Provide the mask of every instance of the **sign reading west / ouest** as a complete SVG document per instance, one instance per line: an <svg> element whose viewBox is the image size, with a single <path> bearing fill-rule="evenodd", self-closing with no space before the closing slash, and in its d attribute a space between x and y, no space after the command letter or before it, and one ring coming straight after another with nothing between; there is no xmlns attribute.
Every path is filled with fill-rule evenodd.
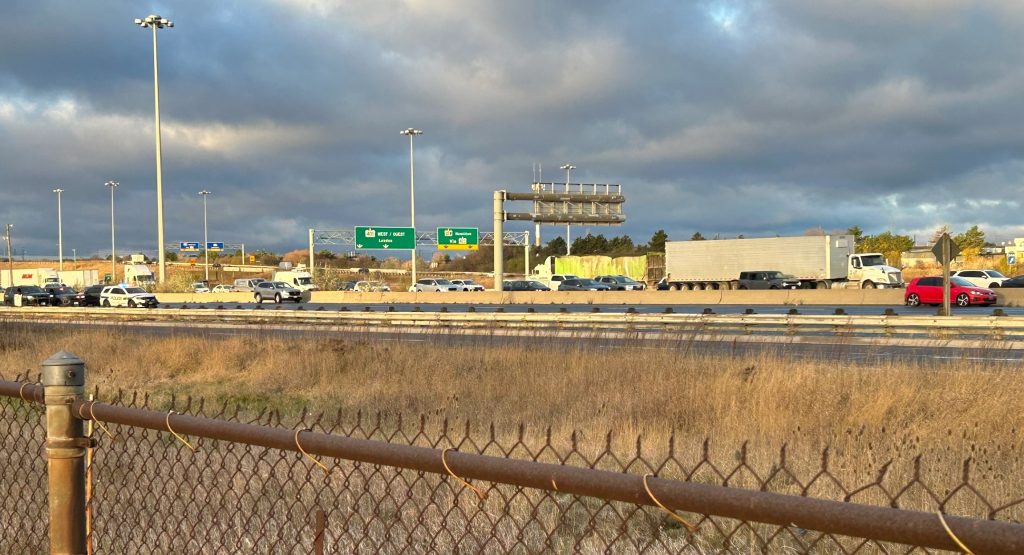
<svg viewBox="0 0 1024 555"><path fill-rule="evenodd" d="M391 227L355 226L355 248L360 249L382 249L413 250L416 245L414 227Z"/></svg>
<svg viewBox="0 0 1024 555"><path fill-rule="evenodd" d="M207 250L211 251L222 251L224 247L224 242L207 242L206 245Z"/></svg>
<svg viewBox="0 0 1024 555"><path fill-rule="evenodd" d="M479 237L478 228L465 228L443 227L437 229L437 242L439 250L479 250Z"/></svg>

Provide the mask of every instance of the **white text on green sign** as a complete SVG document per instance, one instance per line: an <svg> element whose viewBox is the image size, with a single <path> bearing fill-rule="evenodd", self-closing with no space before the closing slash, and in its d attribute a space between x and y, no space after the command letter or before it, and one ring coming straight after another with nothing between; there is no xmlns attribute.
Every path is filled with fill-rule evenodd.
<svg viewBox="0 0 1024 555"><path fill-rule="evenodd" d="M410 250L415 248L415 230L411 227L391 227L357 226L355 230L355 245L357 249L387 249Z"/></svg>
<svg viewBox="0 0 1024 555"><path fill-rule="evenodd" d="M449 228L437 228L437 241L439 250L479 250L479 237L478 228Z"/></svg>

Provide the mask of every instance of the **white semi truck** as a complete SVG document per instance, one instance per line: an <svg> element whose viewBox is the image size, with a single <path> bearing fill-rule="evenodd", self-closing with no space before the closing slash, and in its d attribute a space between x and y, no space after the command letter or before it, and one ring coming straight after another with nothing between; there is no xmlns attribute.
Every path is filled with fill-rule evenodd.
<svg viewBox="0 0 1024 555"><path fill-rule="evenodd" d="M24 285L32 285L41 287L52 284L59 285L61 282L57 272L51 268L16 268L12 270L4 269L0 274L0 285L5 288L13 286Z"/></svg>
<svg viewBox="0 0 1024 555"><path fill-rule="evenodd" d="M776 270L799 280L801 288L896 288L905 286L900 269L888 265L881 253L855 253L855 240L853 235L812 236L692 241L671 241L666 243L665 266L665 281L673 290L735 289L740 272L750 271Z"/></svg>
<svg viewBox="0 0 1024 555"><path fill-rule="evenodd" d="M98 271L94 269L88 269L86 270L66 270L58 271L59 280L62 284L79 289L100 283Z"/></svg>

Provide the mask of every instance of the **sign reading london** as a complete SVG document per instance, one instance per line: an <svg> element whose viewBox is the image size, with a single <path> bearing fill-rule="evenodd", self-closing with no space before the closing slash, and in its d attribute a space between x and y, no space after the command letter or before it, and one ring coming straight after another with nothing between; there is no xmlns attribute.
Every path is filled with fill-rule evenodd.
<svg viewBox="0 0 1024 555"><path fill-rule="evenodd" d="M414 227L389 227L355 226L355 248L360 249L382 249L413 250L416 245Z"/></svg>
<svg viewBox="0 0 1024 555"><path fill-rule="evenodd" d="M479 250L479 237L478 228L452 228L437 228L437 242L439 250Z"/></svg>

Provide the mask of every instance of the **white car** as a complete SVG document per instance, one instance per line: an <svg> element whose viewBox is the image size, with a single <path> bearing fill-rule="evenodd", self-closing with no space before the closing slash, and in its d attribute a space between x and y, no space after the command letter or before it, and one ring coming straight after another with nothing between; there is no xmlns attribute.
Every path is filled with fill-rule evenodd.
<svg viewBox="0 0 1024 555"><path fill-rule="evenodd" d="M1001 287L1004 281L1011 279L996 270L975 270L969 269L967 270L960 270L951 274L951 276L961 277L975 286L983 288L994 288Z"/></svg>
<svg viewBox="0 0 1024 555"><path fill-rule="evenodd" d="M390 288L386 283L379 281L358 281L353 285L353 290L361 292L391 292Z"/></svg>
<svg viewBox="0 0 1024 555"><path fill-rule="evenodd" d="M222 293L233 292L233 286L225 284L217 284L212 290L213 293Z"/></svg>
<svg viewBox="0 0 1024 555"><path fill-rule="evenodd" d="M485 289L482 285L477 283L471 279L454 279L449 281L459 289L456 290L467 291L484 291Z"/></svg>
<svg viewBox="0 0 1024 555"><path fill-rule="evenodd" d="M447 279L433 278L425 278L423 279L419 279L410 289L411 292L442 292L457 291L460 289Z"/></svg>
<svg viewBox="0 0 1024 555"><path fill-rule="evenodd" d="M193 293L209 293L210 291L209 287L205 283L201 282L197 282L191 284L190 288Z"/></svg>
<svg viewBox="0 0 1024 555"><path fill-rule="evenodd" d="M104 307L156 307L158 303L155 295L147 292L141 288L122 284L113 286L105 286L100 293L100 305Z"/></svg>

